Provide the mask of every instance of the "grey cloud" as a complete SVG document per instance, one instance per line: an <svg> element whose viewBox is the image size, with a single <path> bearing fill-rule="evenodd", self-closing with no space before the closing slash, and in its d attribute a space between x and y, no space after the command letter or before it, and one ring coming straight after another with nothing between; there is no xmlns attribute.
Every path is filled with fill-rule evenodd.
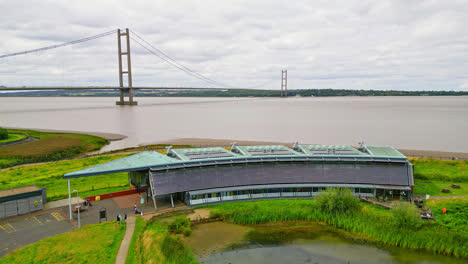
<svg viewBox="0 0 468 264"><path fill-rule="evenodd" d="M213 79L235 86L253 86L270 81L264 88L278 88L280 69L288 68L290 88L399 89L419 90L424 89L468 90L467 63L468 49L468 5L466 1L345 0L339 1L250 1L244 0L222 1L213 0L197 1L144 0L128 1L10 1L0 0L0 29L5 38L0 44L0 54L65 42L118 28L130 27L152 44L188 67ZM74 46L36 54L0 59L0 85L117 85L117 58L116 35L108 37ZM135 86L210 86L201 81L178 71L132 42L132 57Z"/></svg>

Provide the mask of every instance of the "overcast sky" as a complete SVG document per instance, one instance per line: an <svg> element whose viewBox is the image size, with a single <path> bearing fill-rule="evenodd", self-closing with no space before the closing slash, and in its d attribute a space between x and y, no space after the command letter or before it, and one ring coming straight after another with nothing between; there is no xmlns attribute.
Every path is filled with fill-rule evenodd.
<svg viewBox="0 0 468 264"><path fill-rule="evenodd" d="M156 47L189 68L214 80L236 87L250 87L262 85L267 89L280 89L281 69L288 69L288 89L325 88L348 89L443 90L468 90L468 1L359 0L333 1L278 1L266 0L230 1L210 0L196 1L162 0L146 1L26 1L0 0L0 55L79 39L119 28L130 28ZM118 73L117 38L114 34L103 38L72 46L31 54L0 59L0 85L21 86L64 85L68 86L103 85L118 86ZM132 63L134 86L161 86L210 87L214 86L179 71L132 42Z"/></svg>

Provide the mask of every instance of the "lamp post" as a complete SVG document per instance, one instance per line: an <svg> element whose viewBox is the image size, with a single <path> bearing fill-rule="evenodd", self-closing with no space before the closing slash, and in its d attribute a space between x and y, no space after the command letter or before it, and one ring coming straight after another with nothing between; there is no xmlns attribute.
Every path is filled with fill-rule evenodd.
<svg viewBox="0 0 468 264"><path fill-rule="evenodd" d="M78 228L80 228L80 209L79 200L78 191L76 190L74 190L72 191L77 193L77 205L76 205L78 216Z"/></svg>

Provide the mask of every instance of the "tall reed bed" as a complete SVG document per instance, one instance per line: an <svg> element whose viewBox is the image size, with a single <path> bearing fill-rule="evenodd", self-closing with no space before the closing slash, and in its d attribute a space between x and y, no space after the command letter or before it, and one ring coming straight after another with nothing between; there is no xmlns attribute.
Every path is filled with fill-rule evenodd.
<svg viewBox="0 0 468 264"><path fill-rule="evenodd" d="M134 253L132 257L132 262L126 262L129 263L135 263L139 264L148 263L175 264L195 264L199 263L189 247L184 244L179 235L172 234L169 230L170 223L165 222L155 219L148 222L140 232L136 241L134 248Z"/></svg>
<svg viewBox="0 0 468 264"><path fill-rule="evenodd" d="M229 203L209 206L206 207L212 209L212 215L239 224L259 224L273 222L300 221L317 221L324 222L335 227L340 228L353 233L361 237L386 245L398 246L415 249L425 249L439 254L452 255L459 257L468 257L468 237L466 234L454 232L443 226L436 223L426 223L418 229L409 229L396 225L393 221L391 212L376 208L369 205L365 205L356 212L337 212L331 213L320 209L315 200L299 200L279 200Z"/></svg>

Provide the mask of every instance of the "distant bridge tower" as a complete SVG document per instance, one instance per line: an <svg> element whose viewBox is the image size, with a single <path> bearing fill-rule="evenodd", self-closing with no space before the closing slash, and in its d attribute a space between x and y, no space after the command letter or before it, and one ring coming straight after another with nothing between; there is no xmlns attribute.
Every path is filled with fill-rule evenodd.
<svg viewBox="0 0 468 264"><path fill-rule="evenodd" d="M281 87L281 97L287 97L287 70L282 70Z"/></svg>
<svg viewBox="0 0 468 264"><path fill-rule="evenodd" d="M130 43L129 29L127 27L123 33L120 29L117 30L118 42L118 49L119 67L120 101L116 101L116 105L137 105L137 101L133 101L132 76L131 71ZM123 72L122 65L122 56L126 54L127 62L127 70ZM121 37L126 36L126 52L122 52ZM127 74L128 86L124 88L123 82L124 82L123 78L124 74ZM128 95L128 101L125 101L124 98L125 93L129 94Z"/></svg>

